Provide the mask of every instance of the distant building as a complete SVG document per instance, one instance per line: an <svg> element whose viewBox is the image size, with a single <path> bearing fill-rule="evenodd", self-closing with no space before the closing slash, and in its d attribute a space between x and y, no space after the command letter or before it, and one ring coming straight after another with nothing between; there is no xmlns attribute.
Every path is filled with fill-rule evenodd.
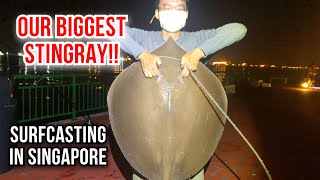
<svg viewBox="0 0 320 180"><path fill-rule="evenodd" d="M220 81L221 82L223 82L225 79L226 74L226 70L227 66L231 64L230 62L226 61L215 61L210 65L212 65L213 71Z"/></svg>

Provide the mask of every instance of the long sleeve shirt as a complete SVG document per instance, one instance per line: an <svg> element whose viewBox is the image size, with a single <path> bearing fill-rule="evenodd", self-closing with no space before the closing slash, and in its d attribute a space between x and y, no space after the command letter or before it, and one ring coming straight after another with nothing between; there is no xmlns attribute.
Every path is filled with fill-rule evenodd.
<svg viewBox="0 0 320 180"><path fill-rule="evenodd" d="M245 35L247 31L246 27L239 23L231 23L220 27L216 29L204 30L193 32L189 32L181 31L180 38L175 42L181 47L188 52L196 48L200 49L204 52L206 56L210 55L242 39ZM125 37L121 39L118 39L120 43L121 49L130 54L136 58L144 51L148 51L150 52L161 46L165 42L162 37L160 31L148 31L140 29L135 28L131 28L126 26L125 33Z"/></svg>

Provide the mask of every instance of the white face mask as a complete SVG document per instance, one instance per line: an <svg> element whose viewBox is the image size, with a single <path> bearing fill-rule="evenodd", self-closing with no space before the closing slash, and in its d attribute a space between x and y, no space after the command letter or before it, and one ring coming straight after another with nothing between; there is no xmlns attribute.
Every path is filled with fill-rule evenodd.
<svg viewBox="0 0 320 180"><path fill-rule="evenodd" d="M177 32L186 25L187 13L186 11L176 10L162 10L164 11L159 11L159 14L160 24L163 29L169 32Z"/></svg>

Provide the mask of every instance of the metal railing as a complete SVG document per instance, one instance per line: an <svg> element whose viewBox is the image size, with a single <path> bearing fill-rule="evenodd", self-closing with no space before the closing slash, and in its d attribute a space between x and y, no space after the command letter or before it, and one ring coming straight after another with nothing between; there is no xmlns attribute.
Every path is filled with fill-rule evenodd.
<svg viewBox="0 0 320 180"><path fill-rule="evenodd" d="M49 119L62 118L62 117L75 119L81 112L87 113L107 111L107 95L108 87L100 81L98 81L99 75L95 74L81 73L66 73L64 74L18 74L14 76L18 86L15 95L18 102L17 111L18 112L17 117L19 123L42 120Z"/></svg>

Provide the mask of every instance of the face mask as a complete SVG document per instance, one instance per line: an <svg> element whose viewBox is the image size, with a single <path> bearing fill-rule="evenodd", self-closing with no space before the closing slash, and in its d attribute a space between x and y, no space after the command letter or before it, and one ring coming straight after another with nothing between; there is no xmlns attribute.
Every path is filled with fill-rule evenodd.
<svg viewBox="0 0 320 180"><path fill-rule="evenodd" d="M162 11L159 11L159 14L160 24L163 29L169 32L176 32L178 31L185 26L186 21L187 17L187 13L186 11L172 10L166 10Z"/></svg>

